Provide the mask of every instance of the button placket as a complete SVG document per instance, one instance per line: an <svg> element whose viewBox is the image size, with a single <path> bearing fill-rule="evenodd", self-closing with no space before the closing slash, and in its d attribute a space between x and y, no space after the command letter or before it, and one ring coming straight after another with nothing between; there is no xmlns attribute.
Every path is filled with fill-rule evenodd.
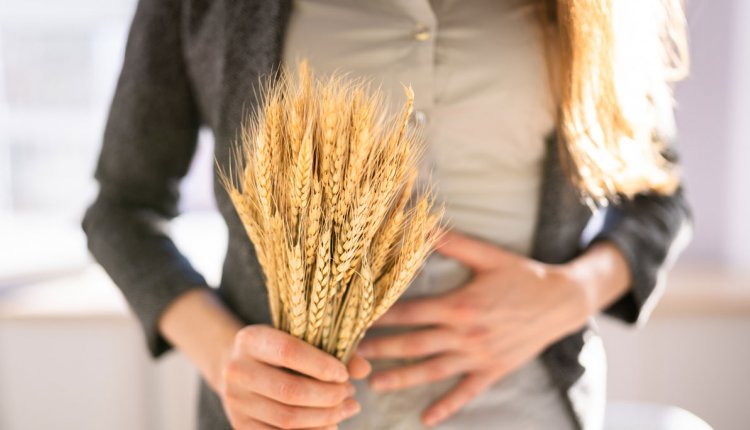
<svg viewBox="0 0 750 430"><path fill-rule="evenodd" d="M415 105L408 122L413 128L422 129L425 138L429 139L428 127L430 122L428 113L432 110L434 103L434 85L436 44L438 39L439 23L429 0L421 0L410 4L413 9L412 18L411 41L413 45L414 55L410 61L413 68L409 71L415 78L411 80L415 85ZM420 175L424 175L436 167L431 153L428 149L423 156L420 165Z"/></svg>

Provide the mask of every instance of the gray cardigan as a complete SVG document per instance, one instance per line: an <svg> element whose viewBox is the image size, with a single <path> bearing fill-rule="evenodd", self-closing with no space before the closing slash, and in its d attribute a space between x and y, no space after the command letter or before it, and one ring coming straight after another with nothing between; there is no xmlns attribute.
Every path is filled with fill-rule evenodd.
<svg viewBox="0 0 750 430"><path fill-rule="evenodd" d="M258 78L280 64L282 43L292 0L274 1L248 0L140 0L131 28L122 69L111 107L96 173L101 190L82 221L91 252L119 287L142 324L149 350L156 358L171 347L157 332L157 321L164 308L179 295L192 288L209 288L204 278L194 270L161 227L164 221L177 215L178 183L188 170L196 145L199 126L210 126L215 136L215 155L220 165L227 166L230 144L236 139L243 114L256 107ZM640 195L609 210L607 224L594 240L609 240L618 246L626 257L634 279L629 292L605 312L630 323L643 322L653 305L666 270L684 241L677 239L689 224L689 211L681 190L670 196ZM565 263L582 252L580 239L591 213L563 174L555 137L549 138L540 210L532 256L546 263ZM238 317L247 323L270 323L265 286L255 253L234 210L219 182L214 178L214 189L218 207L228 226L229 240L221 283L216 293ZM574 412L581 407L569 389L585 370L579 363L578 354L593 332L588 326L550 346L543 354L543 361ZM199 411L201 429L230 428L218 397L202 382Z"/></svg>

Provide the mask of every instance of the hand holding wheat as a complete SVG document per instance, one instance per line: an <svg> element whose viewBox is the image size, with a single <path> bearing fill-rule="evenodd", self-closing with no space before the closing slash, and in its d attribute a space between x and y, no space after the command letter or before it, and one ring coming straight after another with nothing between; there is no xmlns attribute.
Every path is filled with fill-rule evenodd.
<svg viewBox="0 0 750 430"><path fill-rule="evenodd" d="M410 87L404 87L408 102L397 115L387 115L380 92L369 92L364 82L334 75L325 80L316 79L303 61L299 66L299 79L295 81L285 69L267 86L260 115L243 129L241 146L235 155L234 169L223 176L225 185L257 254L265 275L274 326L347 362L366 329L391 306L410 284L438 238L437 231L442 210L434 211L434 200L428 190L417 188L415 181L418 161L422 148L419 131L407 126L415 95Z"/></svg>
<svg viewBox="0 0 750 430"><path fill-rule="evenodd" d="M239 430L280 428L287 429L337 429L336 425L359 412L360 406L353 397L355 389L349 379L363 379L369 371L369 366L365 360L355 354L347 366L332 356L289 334L262 324L246 326L237 332L230 356L223 367L221 383L217 390L232 428Z"/></svg>

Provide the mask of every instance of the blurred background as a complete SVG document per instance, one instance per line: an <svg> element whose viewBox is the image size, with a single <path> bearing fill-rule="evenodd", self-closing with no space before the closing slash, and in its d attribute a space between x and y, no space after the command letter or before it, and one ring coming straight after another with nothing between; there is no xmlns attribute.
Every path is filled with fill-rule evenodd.
<svg viewBox="0 0 750 430"><path fill-rule="evenodd" d="M0 0L0 429L189 429L194 423L195 373L184 359L175 353L156 363L148 359L138 328L117 290L88 255L79 223L85 208L96 194L93 170L110 101L121 64L128 27L136 0ZM692 75L677 88L677 118L687 191L694 207L696 224L693 241L670 277L669 286L647 327L638 330L601 318L600 323L609 358L609 397L613 403L636 402L678 406L699 415L718 430L742 430L750 420L750 227L750 144L750 33L744 29L750 20L750 2L739 0L688 0L692 61ZM191 173L183 184L182 215L172 224L178 244L210 281L217 284L226 233L215 212L210 179L212 162L210 133L204 131Z"/></svg>

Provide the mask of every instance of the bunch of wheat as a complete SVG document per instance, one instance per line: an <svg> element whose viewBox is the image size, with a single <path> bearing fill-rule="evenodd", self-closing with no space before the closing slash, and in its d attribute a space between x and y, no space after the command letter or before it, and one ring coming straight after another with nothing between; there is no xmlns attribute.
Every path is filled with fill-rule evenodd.
<svg viewBox="0 0 750 430"><path fill-rule="evenodd" d="M322 79L314 76L304 60L300 65L297 80L285 68L263 86L263 101L259 114L243 127L240 145L234 155L233 171L223 175L224 183L256 252L265 276L273 322L276 327L306 341L346 362L367 328L390 307L409 285L435 244L442 208L436 209L430 189L415 186L418 162L423 146L420 131L406 125L412 110L414 93L410 87L404 87L407 99L402 111L394 115L388 114L380 90L371 91L368 82L335 75Z"/></svg>

